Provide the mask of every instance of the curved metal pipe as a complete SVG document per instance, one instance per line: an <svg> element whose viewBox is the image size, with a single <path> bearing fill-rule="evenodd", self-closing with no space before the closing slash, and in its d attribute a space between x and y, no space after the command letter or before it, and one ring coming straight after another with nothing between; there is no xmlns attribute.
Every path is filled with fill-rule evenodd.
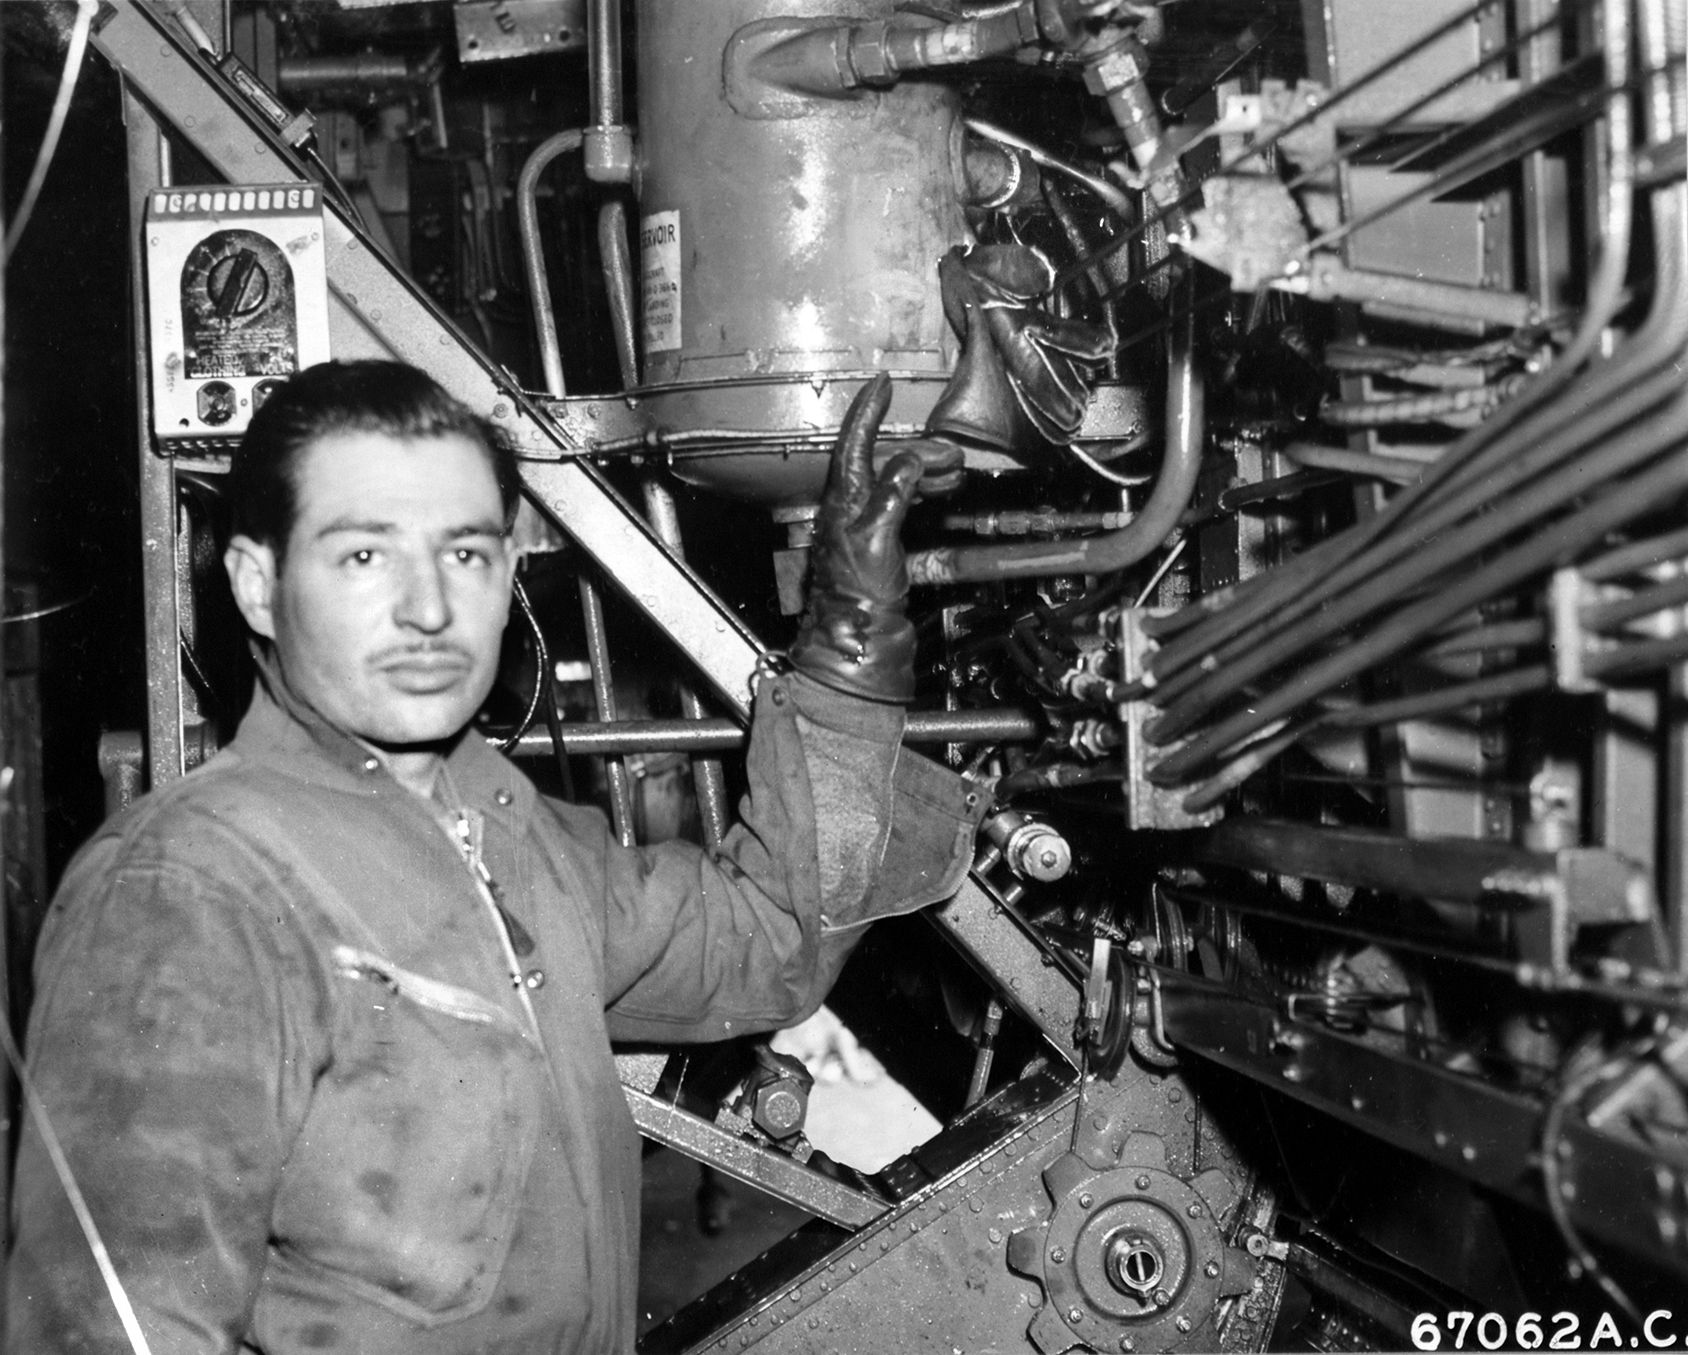
<svg viewBox="0 0 1688 1355"><path fill-rule="evenodd" d="M536 188L540 176L553 159L562 153L580 149L585 135L580 128L557 133L540 144L524 163L517 184L517 213L525 273L539 341L546 388L551 395L560 398L567 395L558 336L538 227Z"/></svg>
<svg viewBox="0 0 1688 1355"><path fill-rule="evenodd" d="M1123 528L1111 534L1079 540L943 548L917 553L908 560L911 584L982 582L1067 574L1105 574L1119 571L1146 558L1165 542L1188 507L1198 480L1205 429L1203 382L1195 359L1193 310L1187 306L1170 328L1166 442L1161 469L1147 505Z"/></svg>

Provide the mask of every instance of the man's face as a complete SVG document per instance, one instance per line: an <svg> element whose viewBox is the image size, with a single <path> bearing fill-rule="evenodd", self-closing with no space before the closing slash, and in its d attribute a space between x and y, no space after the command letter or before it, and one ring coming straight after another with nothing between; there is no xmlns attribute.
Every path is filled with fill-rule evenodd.
<svg viewBox="0 0 1688 1355"><path fill-rule="evenodd" d="M515 564L489 455L476 442L459 434L406 440L381 433L348 431L319 438L302 453L296 468L297 514L281 565L270 548L240 536L232 541L226 560L238 603L252 629L274 641L277 663L293 692L336 726L379 746L397 749L449 739L468 724L493 685Z"/></svg>

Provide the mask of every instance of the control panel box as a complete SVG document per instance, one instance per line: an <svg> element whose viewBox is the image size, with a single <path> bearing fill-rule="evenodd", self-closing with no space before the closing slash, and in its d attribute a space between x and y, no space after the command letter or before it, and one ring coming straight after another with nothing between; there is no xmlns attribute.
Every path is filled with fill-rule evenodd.
<svg viewBox="0 0 1688 1355"><path fill-rule="evenodd" d="M330 357L323 211L319 187L297 184L171 188L150 193L146 215L148 332L154 432L167 450L221 450L236 442L267 395L292 373Z"/></svg>

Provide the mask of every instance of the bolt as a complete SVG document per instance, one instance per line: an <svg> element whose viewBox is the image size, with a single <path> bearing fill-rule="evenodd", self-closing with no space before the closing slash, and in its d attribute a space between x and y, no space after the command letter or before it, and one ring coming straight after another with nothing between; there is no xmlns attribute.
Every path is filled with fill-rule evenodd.
<svg viewBox="0 0 1688 1355"><path fill-rule="evenodd" d="M1188 1206L1187 1211L1188 1215L1192 1218L1198 1218L1202 1216L1203 1211L1201 1205L1193 1203Z"/></svg>
<svg viewBox="0 0 1688 1355"><path fill-rule="evenodd" d="M1050 1260L1056 1264L1060 1264L1064 1262L1066 1258L1066 1254L1064 1249L1060 1247L1051 1248L1050 1255Z"/></svg>
<svg viewBox="0 0 1688 1355"><path fill-rule="evenodd" d="M1070 1308L1067 1315L1069 1322L1076 1325L1082 1322L1084 1316L1082 1310L1076 1307Z"/></svg>
<svg viewBox="0 0 1688 1355"><path fill-rule="evenodd" d="M993 1226L988 1229L988 1235L989 1239L993 1244L1002 1242L1002 1234L999 1228Z"/></svg>
<svg viewBox="0 0 1688 1355"><path fill-rule="evenodd" d="M1191 1329L1192 1325L1189 1319L1183 1316L1179 1316L1175 1321L1175 1326L1180 1333L1188 1333Z"/></svg>
<svg viewBox="0 0 1688 1355"><path fill-rule="evenodd" d="M1123 1352L1130 1352L1134 1351L1134 1340L1129 1336L1122 1336L1119 1341L1119 1349Z"/></svg>
<svg viewBox="0 0 1688 1355"><path fill-rule="evenodd" d="M1153 1295L1153 1301L1156 1306L1163 1307L1168 1305L1171 1301L1171 1297L1168 1291L1164 1288L1157 1288Z"/></svg>
<svg viewBox="0 0 1688 1355"><path fill-rule="evenodd" d="M1137 1189L1146 1191L1150 1188L1151 1182L1151 1178L1146 1174L1140 1174L1135 1180L1135 1185Z"/></svg>
<svg viewBox="0 0 1688 1355"><path fill-rule="evenodd" d="M1083 1192L1078 1198L1078 1203L1081 1209L1089 1210L1094 1204L1094 1196L1088 1192Z"/></svg>
<svg viewBox="0 0 1688 1355"><path fill-rule="evenodd" d="M1204 1272L1207 1277L1212 1278L1217 1278L1220 1274L1221 1268L1218 1262L1214 1260L1209 1260L1204 1267Z"/></svg>

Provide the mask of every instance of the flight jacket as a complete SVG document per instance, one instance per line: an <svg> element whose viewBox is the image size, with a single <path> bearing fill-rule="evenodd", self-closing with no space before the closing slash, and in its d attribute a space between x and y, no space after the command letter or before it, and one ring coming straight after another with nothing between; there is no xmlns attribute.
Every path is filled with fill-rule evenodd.
<svg viewBox="0 0 1688 1355"><path fill-rule="evenodd" d="M323 723L267 669L236 739L206 765L111 820L73 861L44 926L27 1044L30 1072L154 1354L340 1352L344 1355L532 1355L633 1349L640 1154L611 1053L611 1040L702 1041L786 1026L818 1006L866 922L943 899L959 885L984 797L960 778L900 749L902 711L838 695L795 673L759 679L740 820L713 854L680 841L631 849L618 844L599 811L550 800L472 731L445 760L452 804L432 804L402 787L368 747ZM32 1122L16 1173L5 1348L17 1354L131 1349Z"/></svg>

